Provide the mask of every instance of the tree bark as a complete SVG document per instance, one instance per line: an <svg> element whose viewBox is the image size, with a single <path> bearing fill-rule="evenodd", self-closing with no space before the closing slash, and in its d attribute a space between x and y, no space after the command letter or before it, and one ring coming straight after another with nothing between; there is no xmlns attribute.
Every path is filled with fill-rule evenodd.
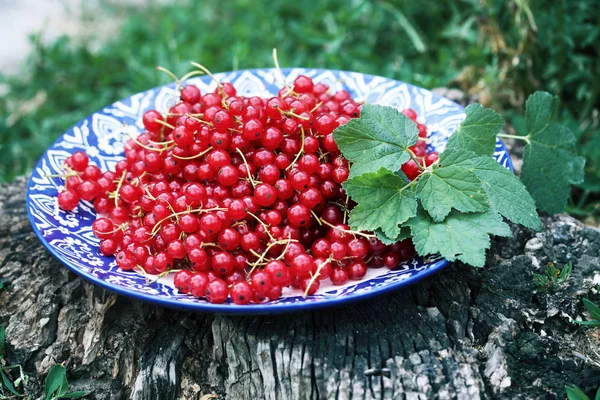
<svg viewBox="0 0 600 400"><path fill-rule="evenodd" d="M91 399L197 399L211 392L228 399L393 399L564 398L564 384L575 384L591 395L600 385L599 330L578 326L573 320L587 318L581 299L587 297L598 300L597 284L600 261L600 232L565 215L543 218L544 230L538 234L513 225L513 238L493 240L486 267L478 270L458 263L405 290L340 308L272 316L236 317L181 312L135 301L95 287L66 269L44 249L30 227L25 208L26 178L19 178L15 183L0 185L0 279L9 285L0 291L0 320L6 325L7 361L22 365L30 379L26 389L36 398L43 393L43 379L52 365L64 361L72 390L92 391ZM574 269L566 284L552 293L537 292L533 277L550 261L560 266L572 260Z"/></svg>

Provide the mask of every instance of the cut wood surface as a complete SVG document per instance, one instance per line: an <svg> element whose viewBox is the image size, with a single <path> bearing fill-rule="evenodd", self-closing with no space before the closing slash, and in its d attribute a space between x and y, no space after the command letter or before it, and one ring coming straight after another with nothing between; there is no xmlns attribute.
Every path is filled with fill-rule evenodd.
<svg viewBox="0 0 600 400"><path fill-rule="evenodd" d="M544 230L538 234L513 226L513 238L493 241L485 269L475 269L458 263L409 288L347 306L317 311L270 316L231 317L171 310L136 301L93 286L70 271L49 254L32 231L25 208L26 178L19 178L15 183L0 185L0 279L8 284L0 292L0 321L5 324L8 362L22 365L31 379L27 387L34 399L43 393L43 379L52 365L63 361L73 390L92 390L91 399L198 399L211 392L225 399L391 399L565 398L564 384L574 384L590 394L600 386L600 351L598 330L578 326L573 320L587 318L581 298L599 299L595 288L600 264L600 232L564 215L543 218ZM549 260L560 266L572 260L574 269L565 286L552 293L537 293L533 273L541 271Z"/></svg>

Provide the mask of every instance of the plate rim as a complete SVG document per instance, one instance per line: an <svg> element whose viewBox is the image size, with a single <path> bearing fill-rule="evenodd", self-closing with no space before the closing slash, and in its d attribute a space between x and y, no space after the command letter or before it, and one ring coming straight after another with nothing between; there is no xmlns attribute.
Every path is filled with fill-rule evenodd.
<svg viewBox="0 0 600 400"><path fill-rule="evenodd" d="M189 302L133 291L127 288L108 283L100 278L72 266L46 239L36 224L31 211L31 189L34 184L33 179L35 171L40 168L48 150L59 142L67 132L71 130L81 122L101 112L104 108L137 95L144 94L162 88L173 88L176 84L172 82L141 91L116 101L89 114L65 131L53 142L46 149L35 165L27 181L26 202L27 215L31 226L38 239L54 258L71 271L80 276L91 283L117 294L136 300L180 310L218 314L248 315L275 314L290 312L308 311L330 307L334 307L386 294L418 282L440 271L452 263L444 259L436 260L432 266L410 277L373 290L357 293L353 292L348 295L289 303L279 303L270 305L266 303L239 305L232 303L221 304ZM464 113L464 107L456 102L425 88L406 82L382 76L346 70L301 67L281 68L283 73L298 69L308 71L358 74L368 77L382 78L430 92L434 96L445 99L459 106L460 111ZM219 72L213 74L250 73L276 70L276 68L253 68ZM514 169L510 153L503 142L498 138L506 153L506 167L513 173ZM157 281L149 285L161 285Z"/></svg>

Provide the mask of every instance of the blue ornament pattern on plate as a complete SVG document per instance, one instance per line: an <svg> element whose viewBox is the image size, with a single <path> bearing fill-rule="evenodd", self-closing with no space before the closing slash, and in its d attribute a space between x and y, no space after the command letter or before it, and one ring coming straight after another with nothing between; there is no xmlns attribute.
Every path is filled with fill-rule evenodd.
<svg viewBox="0 0 600 400"><path fill-rule="evenodd" d="M149 90L110 105L82 120L58 139L46 152L36 165L29 182L27 197L27 209L34 230L47 249L68 268L98 285L121 294L162 305L192 310L238 314L269 313L330 306L383 293L417 281L443 268L448 262L438 257L425 260L418 258L403 263L394 270L369 268L365 279L339 286L323 281L320 290L314 295L303 298L299 290L285 289L282 298L273 302L240 306L231 303L215 304L180 293L174 288L172 274L148 284L146 278L135 272L118 270L113 258L102 256L97 249L98 243L90 228L96 216L91 203L81 202L74 212L64 212L58 208L56 197L64 184L62 179L47 176L62 172L62 165L65 159L76 151L83 150L90 156L90 162L105 170L112 169L123 156L123 146L129 135L137 136L144 129L141 121L143 113L149 109L168 110L178 99L174 83ZM296 76L303 74L336 90L347 89L357 101L392 106L400 109L413 108L419 116L419 122L427 124L429 132L428 150L442 151L449 137L465 117L462 106L422 88L382 77L353 72L330 70L294 68L281 70L287 82L292 82ZM257 69L214 74L219 81L233 83L239 95L268 97L276 95L282 84L281 75L276 69ZM512 170L509 154L503 144L498 140L494 156L501 165ZM203 93L215 91L216 84L207 77L189 79L186 83L197 85Z"/></svg>

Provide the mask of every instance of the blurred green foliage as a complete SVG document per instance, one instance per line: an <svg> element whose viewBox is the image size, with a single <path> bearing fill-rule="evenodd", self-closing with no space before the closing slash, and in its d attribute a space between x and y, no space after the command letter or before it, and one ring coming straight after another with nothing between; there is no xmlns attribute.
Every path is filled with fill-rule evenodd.
<svg viewBox="0 0 600 400"><path fill-rule="evenodd" d="M123 20L120 32L93 52L86 43L75 44L64 37L48 45L33 37L35 48L19 76L0 76L0 82L6 89L0 98L0 182L27 172L48 145L73 124L88 114L116 100L168 81L154 66L162 65L181 75L189 70L189 60L198 61L215 71L272 66L271 49L277 46L281 65L345 69L381 75L410 82L424 87L455 86L475 95L481 103L504 112L517 129L522 122L512 110L521 111L525 97L537 89L548 90L562 97L563 120L578 133L584 154L588 159L586 184L577 190L571 211L581 216L600 215L596 205L600 188L600 137L598 127L600 100L600 2L593 0L570 1L516 0L451 0L440 2L337 0L271 0L266 7L252 0L206 1L181 0L173 4L150 4L140 7L110 4L107 12Z"/></svg>

